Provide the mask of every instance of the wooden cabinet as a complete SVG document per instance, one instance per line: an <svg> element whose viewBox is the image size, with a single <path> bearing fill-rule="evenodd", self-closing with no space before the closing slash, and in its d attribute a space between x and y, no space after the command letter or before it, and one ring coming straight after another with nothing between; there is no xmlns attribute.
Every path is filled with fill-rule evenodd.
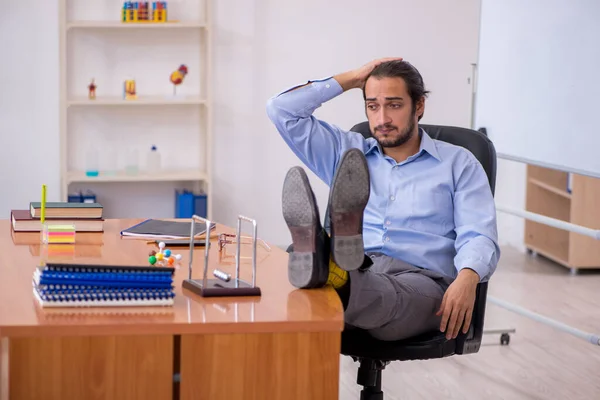
<svg viewBox="0 0 600 400"><path fill-rule="evenodd" d="M597 205L600 198L600 179L578 175L536 166L528 165L527 169L526 210L535 213L594 229L600 229L600 210ZM593 238L576 233L531 221L526 219L525 226L525 244L528 249L546 257L568 268L574 269L589 268L600 268L600 241Z"/></svg>

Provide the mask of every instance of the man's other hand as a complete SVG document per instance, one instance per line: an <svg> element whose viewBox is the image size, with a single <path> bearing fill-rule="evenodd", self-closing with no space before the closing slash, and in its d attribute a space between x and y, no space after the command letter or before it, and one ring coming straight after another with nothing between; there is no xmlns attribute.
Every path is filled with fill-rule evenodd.
<svg viewBox="0 0 600 400"><path fill-rule="evenodd" d="M355 88L362 88L364 85L366 80L375 67L383 62L392 61L400 61L404 58L398 57L388 57L374 60L356 69L339 74L334 77L342 87L344 91Z"/></svg>
<svg viewBox="0 0 600 400"><path fill-rule="evenodd" d="M399 57L390 57L386 58L383 58L372 61L355 70L356 78L358 82L358 87L361 88L365 85L366 80L375 67L382 63L390 61L402 61L403 58Z"/></svg>
<svg viewBox="0 0 600 400"><path fill-rule="evenodd" d="M446 332L446 338L451 339L456 338L462 326L463 333L467 333L471 322L476 294L476 289L480 279L479 275L472 269L465 268L460 271L454 282L450 285L445 293L440 307L436 315L442 317L440 327L440 332Z"/></svg>

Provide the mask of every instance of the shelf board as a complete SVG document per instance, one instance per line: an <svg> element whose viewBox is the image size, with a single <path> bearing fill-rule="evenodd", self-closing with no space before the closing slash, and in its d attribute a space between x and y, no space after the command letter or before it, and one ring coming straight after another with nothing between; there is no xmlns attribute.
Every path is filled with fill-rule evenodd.
<svg viewBox="0 0 600 400"><path fill-rule="evenodd" d="M72 21L67 23L66 26L67 31L71 29L190 29L188 28L202 29L206 28L206 24L199 21L179 21L157 22L148 22L126 23L119 21L95 21L90 20L86 21Z"/></svg>
<svg viewBox="0 0 600 400"><path fill-rule="evenodd" d="M153 105L205 105L207 101L197 96L180 96L174 97L169 95L161 96L140 96L135 100L126 100L121 97L113 96L98 96L95 100L91 100L86 97L77 97L67 100L67 106L130 106Z"/></svg>
<svg viewBox="0 0 600 400"><path fill-rule="evenodd" d="M152 174L141 171L137 174L127 174L123 172L119 172L113 175L102 175L102 172L99 176L93 177L86 176L85 171L72 171L67 174L67 183L86 182L86 183L97 182L147 182L184 181L206 181L208 178L206 172L195 170L180 170L178 171L166 171Z"/></svg>
<svg viewBox="0 0 600 400"><path fill-rule="evenodd" d="M568 199L569 199L573 198L571 194L565 190L561 190L561 189L553 186L538 179L534 178L529 178L530 183L531 183L539 187L556 194Z"/></svg>

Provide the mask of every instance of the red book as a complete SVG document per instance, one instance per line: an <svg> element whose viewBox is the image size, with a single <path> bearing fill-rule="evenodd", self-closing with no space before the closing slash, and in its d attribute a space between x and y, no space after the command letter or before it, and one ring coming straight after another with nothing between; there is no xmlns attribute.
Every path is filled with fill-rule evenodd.
<svg viewBox="0 0 600 400"><path fill-rule="evenodd" d="M29 210L11 210L11 215L12 227L15 232L41 232L42 228L40 219L32 216ZM65 224L74 224L76 232L103 232L103 218L79 218L75 219L55 218L46 218L46 223Z"/></svg>

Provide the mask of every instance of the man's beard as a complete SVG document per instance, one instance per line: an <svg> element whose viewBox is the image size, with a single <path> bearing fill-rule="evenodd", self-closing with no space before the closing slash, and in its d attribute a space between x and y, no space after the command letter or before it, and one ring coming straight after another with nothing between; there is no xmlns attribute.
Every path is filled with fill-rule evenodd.
<svg viewBox="0 0 600 400"><path fill-rule="evenodd" d="M400 133L400 135L394 138L381 138L376 135L378 129L394 129L398 131L397 127L389 124L381 126L377 126L375 129L375 134L373 135L382 148L391 148L400 146L404 144L410 140L414 135L414 130L415 126L414 119L410 117L410 122L408 126Z"/></svg>

